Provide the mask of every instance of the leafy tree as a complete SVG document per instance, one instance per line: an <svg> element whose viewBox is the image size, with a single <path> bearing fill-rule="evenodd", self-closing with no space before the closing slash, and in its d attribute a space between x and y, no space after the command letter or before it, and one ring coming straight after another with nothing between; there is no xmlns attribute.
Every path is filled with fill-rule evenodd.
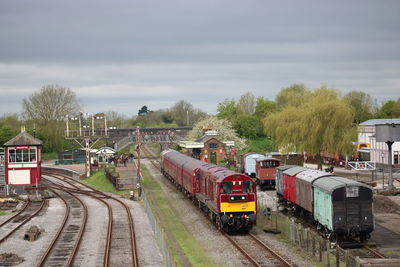
<svg viewBox="0 0 400 267"><path fill-rule="evenodd" d="M308 96L311 92L302 84L295 84L291 86L283 89L279 92L276 98L276 102L279 109L283 109L287 106L295 106L295 107L299 106L304 102L306 101Z"/></svg>
<svg viewBox="0 0 400 267"><path fill-rule="evenodd" d="M352 91L345 95L343 99L353 108L354 116L354 123L359 124L362 122L372 118L374 113L373 100L371 96L370 95L360 91Z"/></svg>
<svg viewBox="0 0 400 267"><path fill-rule="evenodd" d="M383 104L381 108L377 111L376 116L376 118L399 118L400 116L400 97L397 101L391 100L390 100Z"/></svg>
<svg viewBox="0 0 400 267"><path fill-rule="evenodd" d="M9 127L4 125L0 125L0 147L4 145L4 143L5 143L10 140L18 134L18 131L14 130Z"/></svg>
<svg viewBox="0 0 400 267"><path fill-rule="evenodd" d="M269 138L261 137L258 138L252 139L248 139L246 142L246 146L242 153L250 152L263 153L275 151L274 150L275 145L273 140Z"/></svg>
<svg viewBox="0 0 400 267"><path fill-rule="evenodd" d="M233 123L233 127L239 136L244 138L253 139L258 137L263 136L263 128L262 123L258 117L250 115L240 115L235 119Z"/></svg>
<svg viewBox="0 0 400 267"><path fill-rule="evenodd" d="M352 147L351 142L357 139L357 131L353 121L353 110L346 101L339 99L337 91L324 86L310 93L304 103L297 105L287 105L282 111L268 115L264 122L266 133L273 137L278 147L284 152L288 152L295 151L300 152L307 151L305 152L317 155L318 167L322 169L321 153L325 152L333 154L344 154L352 152Z"/></svg>
<svg viewBox="0 0 400 267"><path fill-rule="evenodd" d="M62 150L64 142L63 138L64 120L67 115L74 114L81 108L75 94L71 89L59 86L60 85L46 85L39 90L39 91L24 99L22 103L23 109L23 116L30 124L34 123L38 131L38 135L42 139L44 152L56 152Z"/></svg>
<svg viewBox="0 0 400 267"><path fill-rule="evenodd" d="M255 110L256 102L255 96L252 93L248 92L244 94L240 96L240 98L237 105L237 110L239 114L245 114L250 115L254 114Z"/></svg>
<svg viewBox="0 0 400 267"><path fill-rule="evenodd" d="M188 135L188 140L195 140L203 136L206 130L213 130L217 131L220 139L223 139L220 141L234 141L236 149L240 150L245 147L245 139L238 137L230 122L224 119L220 119L215 116L209 116L195 124L192 131Z"/></svg>
<svg viewBox="0 0 400 267"><path fill-rule="evenodd" d="M255 115L260 118L264 118L265 116L269 114L277 111L277 103L268 99L264 99L263 97L258 97L256 102L255 111Z"/></svg>
<svg viewBox="0 0 400 267"><path fill-rule="evenodd" d="M145 105L140 108L142 109L139 109L138 114L138 116L142 116L146 115L151 111L149 111L147 106Z"/></svg>
<svg viewBox="0 0 400 267"><path fill-rule="evenodd" d="M234 119L237 115L236 101L233 99L226 99L222 102L218 103L217 110L217 118L221 119L225 119L230 120Z"/></svg>

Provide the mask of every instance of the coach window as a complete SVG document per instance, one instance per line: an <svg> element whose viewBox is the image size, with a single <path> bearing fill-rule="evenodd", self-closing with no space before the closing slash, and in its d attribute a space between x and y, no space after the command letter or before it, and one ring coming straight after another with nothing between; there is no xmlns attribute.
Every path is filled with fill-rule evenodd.
<svg viewBox="0 0 400 267"><path fill-rule="evenodd" d="M232 193L232 182L222 182L220 186L220 189L221 193L229 194Z"/></svg>
<svg viewBox="0 0 400 267"><path fill-rule="evenodd" d="M253 191L253 182L251 181L243 181L242 184L242 189L243 193L252 193Z"/></svg>

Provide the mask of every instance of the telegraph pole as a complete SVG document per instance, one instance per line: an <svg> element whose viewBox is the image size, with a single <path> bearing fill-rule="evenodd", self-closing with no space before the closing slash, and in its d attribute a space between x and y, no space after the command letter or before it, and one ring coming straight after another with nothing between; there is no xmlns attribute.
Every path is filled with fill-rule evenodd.
<svg viewBox="0 0 400 267"><path fill-rule="evenodd" d="M139 126L137 126L136 133L137 152L138 157L138 161L137 174L139 178L139 182L140 180L141 175L140 164L140 130Z"/></svg>

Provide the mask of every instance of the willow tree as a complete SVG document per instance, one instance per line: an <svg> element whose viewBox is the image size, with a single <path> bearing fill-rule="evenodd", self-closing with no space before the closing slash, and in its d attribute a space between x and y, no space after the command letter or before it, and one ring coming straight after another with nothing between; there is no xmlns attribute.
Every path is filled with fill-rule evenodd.
<svg viewBox="0 0 400 267"><path fill-rule="evenodd" d="M357 130L353 123L354 117L353 111L347 102L339 98L339 93L335 90L323 86L309 94L302 104L298 105L288 105L282 111L271 114L265 118L264 123L267 135L272 136L276 142L277 146L284 152L305 152L316 155L318 163L318 168L322 169L321 155L323 152L333 154L347 154L352 152L353 147L351 142L357 140Z"/></svg>
<svg viewBox="0 0 400 267"><path fill-rule="evenodd" d="M288 106L298 106L302 104L309 96L311 92L302 84L294 84L290 86L281 90L276 97L276 102L278 109L282 109Z"/></svg>

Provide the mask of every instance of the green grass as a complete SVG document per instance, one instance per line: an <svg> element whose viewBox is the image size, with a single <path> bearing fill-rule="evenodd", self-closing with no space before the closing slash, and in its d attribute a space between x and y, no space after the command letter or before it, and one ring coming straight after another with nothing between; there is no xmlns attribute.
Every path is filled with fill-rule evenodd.
<svg viewBox="0 0 400 267"><path fill-rule="evenodd" d="M58 159L58 153L56 152L52 152L48 153L42 153L41 156L42 160L54 159Z"/></svg>
<svg viewBox="0 0 400 267"><path fill-rule="evenodd" d="M169 250L177 266L186 266L188 262L192 266L215 266L211 259L209 259L206 253L196 240L185 227L180 220L179 216L174 208L174 200L168 197L162 190L160 186L150 174L144 165L142 169L143 179L142 184L149 202L155 215L157 216L162 228L164 228L167 237L166 240L167 241Z"/></svg>
<svg viewBox="0 0 400 267"><path fill-rule="evenodd" d="M123 190L119 191L115 189L112 183L106 178L104 170L100 170L96 172L95 172L89 177L82 180L82 182L98 190L105 192L107 192L119 195L125 195L129 196L130 190Z"/></svg>
<svg viewBox="0 0 400 267"><path fill-rule="evenodd" d="M8 212L0 211L0 216L2 216L7 215L12 213L10 212Z"/></svg>

